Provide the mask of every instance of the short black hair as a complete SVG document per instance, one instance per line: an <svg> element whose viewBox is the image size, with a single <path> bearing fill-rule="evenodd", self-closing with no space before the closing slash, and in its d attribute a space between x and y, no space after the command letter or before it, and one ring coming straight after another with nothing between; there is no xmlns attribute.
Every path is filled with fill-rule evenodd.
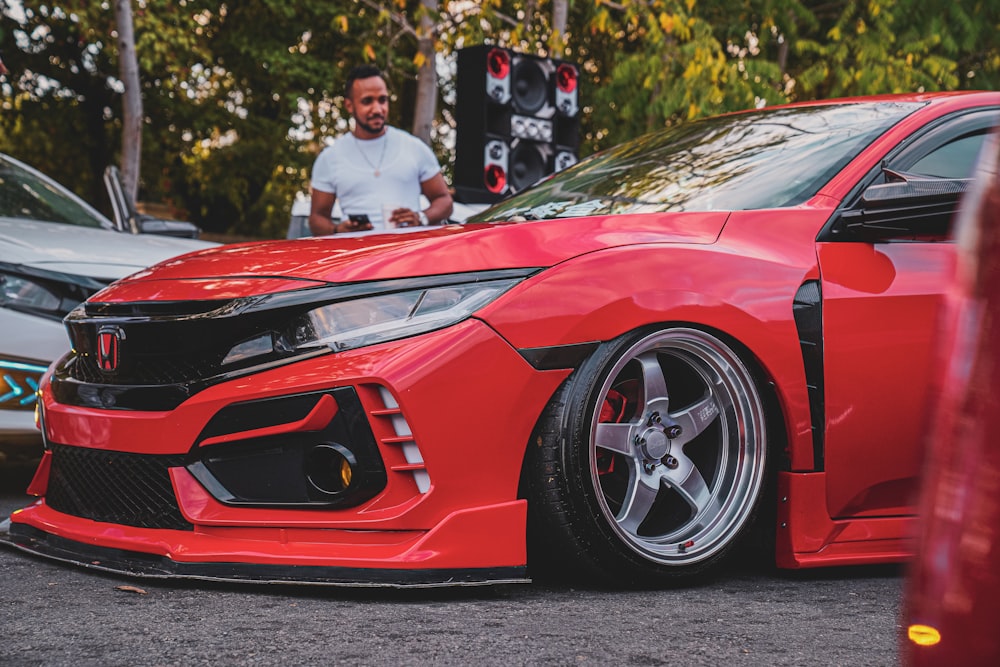
<svg viewBox="0 0 1000 667"><path fill-rule="evenodd" d="M353 85L356 80L371 78L376 76L382 78L384 82L388 83L383 73L377 66L365 64L367 65L359 65L352 68L348 74L345 82L344 93L345 98L350 98L351 96Z"/></svg>

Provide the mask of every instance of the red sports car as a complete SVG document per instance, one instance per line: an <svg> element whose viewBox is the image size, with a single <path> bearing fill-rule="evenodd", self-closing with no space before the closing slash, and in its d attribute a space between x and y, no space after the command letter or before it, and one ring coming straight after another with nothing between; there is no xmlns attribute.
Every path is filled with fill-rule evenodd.
<svg viewBox="0 0 1000 667"><path fill-rule="evenodd" d="M40 499L11 517L5 541L23 550L92 567L144 576L408 586L524 581L542 571L618 586L655 586L701 576L750 543L770 543L778 566L790 568L899 561L911 554L920 438L942 280L956 259L948 224L988 130L998 119L1000 92L853 99L764 109L686 123L597 154L493 207L468 224L365 237L331 237L224 246L163 263L107 287L65 318L73 350L50 369L41 386L39 416L47 449L29 491Z"/></svg>

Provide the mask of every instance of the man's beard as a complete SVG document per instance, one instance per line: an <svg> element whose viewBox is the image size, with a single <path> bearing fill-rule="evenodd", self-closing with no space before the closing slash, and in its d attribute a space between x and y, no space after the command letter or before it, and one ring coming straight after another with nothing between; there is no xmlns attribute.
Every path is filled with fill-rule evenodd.
<svg viewBox="0 0 1000 667"><path fill-rule="evenodd" d="M376 127L368 123L362 121L355 116L355 123L366 132L370 134L376 135L381 133L385 126L385 120L380 118L381 123L380 126Z"/></svg>

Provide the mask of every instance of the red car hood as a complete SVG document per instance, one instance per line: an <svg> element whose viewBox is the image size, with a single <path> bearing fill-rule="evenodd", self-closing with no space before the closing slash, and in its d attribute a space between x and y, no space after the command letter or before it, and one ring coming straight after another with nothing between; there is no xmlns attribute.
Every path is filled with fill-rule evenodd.
<svg viewBox="0 0 1000 667"><path fill-rule="evenodd" d="M334 236L286 241L271 241L223 246L156 265L102 291L94 300L106 302L114 301L229 298L304 288L314 284L342 283L509 268L548 267L579 255L609 247L647 243L713 243L718 237L729 213L725 212L661 213L549 220L514 223L454 225L407 233L369 235L350 238Z"/></svg>

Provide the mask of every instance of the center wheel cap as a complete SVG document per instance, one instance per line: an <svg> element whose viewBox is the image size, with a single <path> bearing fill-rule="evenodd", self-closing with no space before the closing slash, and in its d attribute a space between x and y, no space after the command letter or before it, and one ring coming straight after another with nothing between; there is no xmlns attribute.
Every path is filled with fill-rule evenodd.
<svg viewBox="0 0 1000 667"><path fill-rule="evenodd" d="M665 433L661 430L654 428L649 428L641 435L641 449L645 458L649 460L657 461L663 458L670 450L670 442Z"/></svg>

